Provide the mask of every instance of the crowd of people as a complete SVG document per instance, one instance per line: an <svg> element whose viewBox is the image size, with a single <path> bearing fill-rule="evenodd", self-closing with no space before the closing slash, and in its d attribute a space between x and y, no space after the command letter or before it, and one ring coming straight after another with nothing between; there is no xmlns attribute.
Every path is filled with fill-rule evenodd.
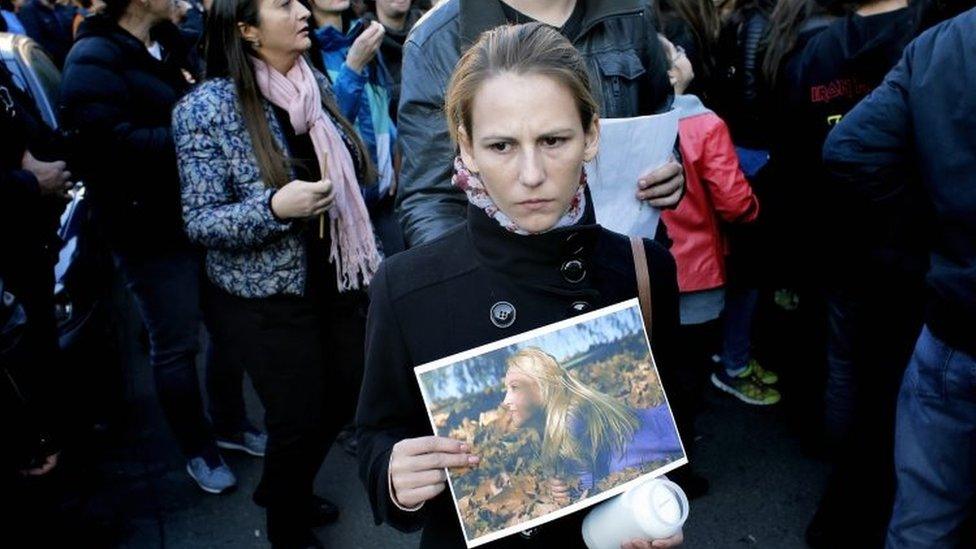
<svg viewBox="0 0 976 549"><path fill-rule="evenodd" d="M810 547L958 547L973 544L976 482L976 143L976 0L444 0L435 3L403 0L1 0L0 32L33 38L61 72L56 128L44 119L28 85L0 62L0 419L7 433L0 484L15 523L26 528L60 496L42 483L84 449L86 426L71 417L77 404L59 346L54 294L60 215L82 183L92 212L90 230L138 308L160 408L186 462L186 473L205 493L222 494L238 483L221 452L236 451L263 458L263 474L252 500L266 511L269 542L279 548L320 546L313 529L335 521L341 509L313 491L313 481L334 444L356 455L376 521L404 531L423 530L422 547L464 546L443 469L477 465L478 457L464 443L433 435L412 367L638 296L636 253L627 237L602 228L583 169L600 151L600 120L678 111L679 127L672 158L632 182L635 199L663 211L655 238L643 240L652 298L650 342L690 462L670 475L693 500L709 491L709 481L694 471L696 424L709 385L747 406L791 406L797 435L833 467L805 534ZM583 511L492 545L502 547L580 546ZM776 332L792 350L771 360L759 327L769 315L790 320ZM247 374L265 410L263 421L248 418L242 391ZM627 548L680 545L680 535L664 540L631 540Z"/></svg>

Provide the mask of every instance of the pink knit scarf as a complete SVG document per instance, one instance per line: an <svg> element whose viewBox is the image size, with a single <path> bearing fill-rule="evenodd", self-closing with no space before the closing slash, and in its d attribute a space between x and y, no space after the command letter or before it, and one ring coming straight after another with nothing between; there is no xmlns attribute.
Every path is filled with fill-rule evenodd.
<svg viewBox="0 0 976 549"><path fill-rule="evenodd" d="M260 59L251 57L259 90L268 101L286 111L296 134L309 134L319 162L323 177L332 181L335 195L333 207L329 209L331 242L329 259L336 267L338 288L340 292L367 286L381 260L369 214L359 190L353 160L340 135L340 130L324 110L320 89L313 73L304 58L300 58L285 76ZM327 168L321 164L325 161Z"/></svg>

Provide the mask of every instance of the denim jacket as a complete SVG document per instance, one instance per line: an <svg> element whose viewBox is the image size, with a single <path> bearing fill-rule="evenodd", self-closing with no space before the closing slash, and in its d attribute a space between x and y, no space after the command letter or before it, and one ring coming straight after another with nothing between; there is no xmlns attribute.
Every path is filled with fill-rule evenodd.
<svg viewBox="0 0 976 549"><path fill-rule="evenodd" d="M209 279L218 287L239 297L254 298L283 294L303 296L306 286L306 253L302 233L304 224L276 220L269 206L274 190L262 180L259 166L253 154L253 145L240 109L235 86L228 77L206 81L178 103L173 112L173 135L176 147L181 184L182 208L186 232L190 240L206 248L206 268ZM265 100L264 108L271 132L280 149L288 154L284 135L270 104ZM328 80L316 71L316 76L323 94L332 94Z"/></svg>

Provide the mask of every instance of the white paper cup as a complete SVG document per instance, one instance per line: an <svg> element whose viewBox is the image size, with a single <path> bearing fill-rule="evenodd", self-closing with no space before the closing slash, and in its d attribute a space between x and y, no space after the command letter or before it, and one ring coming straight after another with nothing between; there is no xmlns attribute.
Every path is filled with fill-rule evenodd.
<svg viewBox="0 0 976 549"><path fill-rule="evenodd" d="M595 507L584 520L582 530L584 541L589 549L619 549L622 543L635 538L646 539L661 539L671 537L679 532L688 516L689 508L687 497L679 486L670 480L660 478L647 481Z"/></svg>

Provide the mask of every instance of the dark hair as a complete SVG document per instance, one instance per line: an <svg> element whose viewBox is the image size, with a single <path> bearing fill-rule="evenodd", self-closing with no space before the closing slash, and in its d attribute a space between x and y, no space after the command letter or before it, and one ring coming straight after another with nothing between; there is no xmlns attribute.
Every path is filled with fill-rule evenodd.
<svg viewBox="0 0 976 549"><path fill-rule="evenodd" d="M718 12L711 0L661 0L658 5L660 15L659 20L666 24L668 19L678 19L687 24L693 35L696 47L699 53L698 65L693 68L699 72L703 79L709 79L716 69L716 61L715 50L721 28L721 23Z"/></svg>
<svg viewBox="0 0 976 549"><path fill-rule="evenodd" d="M574 97L584 130L588 130L599 109L589 85L589 77L583 60L576 48L561 34L550 26L535 22L518 25L502 26L482 33L478 40L462 55L450 79L445 96L445 108L449 131L454 143L458 142L458 126L463 126L469 137L474 133L471 126L473 101L478 91L485 81L492 77L503 73L526 74L537 74L549 76L567 88Z"/></svg>
<svg viewBox="0 0 976 549"><path fill-rule="evenodd" d="M288 158L278 146L271 132L264 109L264 100L260 94L249 56L257 56L251 46L242 36L238 24L242 23L256 27L259 23L258 11L260 0L215 0L208 16L206 37L206 78L229 78L234 82L240 107L262 177L268 186L278 188L290 183ZM375 178L375 169L365 146L352 125L342 116L331 94L322 94L323 106L339 124L346 135L353 142L360 165L365 166L365 176L362 185L370 184Z"/></svg>
<svg viewBox="0 0 976 549"><path fill-rule="evenodd" d="M829 15L836 12L841 8L835 8L831 11L824 7L825 2L821 0L779 0L770 18L770 29L765 56L762 65L762 71L769 88L775 87L784 63L795 48L806 23L815 17Z"/></svg>
<svg viewBox="0 0 976 549"><path fill-rule="evenodd" d="M117 22L124 14L129 5L134 0L104 0L105 6L102 12L103 14L113 21Z"/></svg>

